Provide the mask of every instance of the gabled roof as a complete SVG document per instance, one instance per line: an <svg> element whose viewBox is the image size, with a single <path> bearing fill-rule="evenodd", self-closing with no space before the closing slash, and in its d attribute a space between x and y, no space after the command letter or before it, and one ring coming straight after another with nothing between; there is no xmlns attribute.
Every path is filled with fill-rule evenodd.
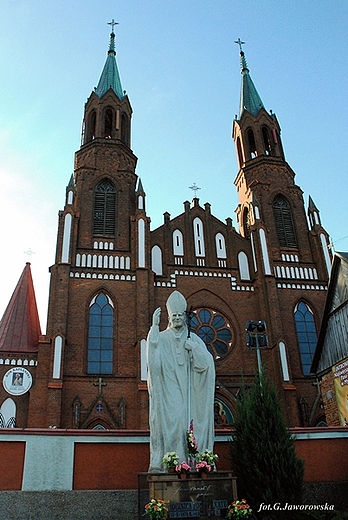
<svg viewBox="0 0 348 520"><path fill-rule="evenodd" d="M38 343L41 330L38 313L33 283L30 266L27 262L0 323L0 352L13 353L31 353L38 351Z"/></svg>
<svg viewBox="0 0 348 520"><path fill-rule="evenodd" d="M322 319L321 326L316 349L312 365L312 372L317 373L329 368L348 356L348 344L344 341L346 352L340 351L340 354L336 351L335 346L331 344L328 346L325 340L331 314L344 306L348 308L348 253L342 252L335 252L333 260L325 306ZM344 331L342 328L342 335L344 335Z"/></svg>
<svg viewBox="0 0 348 520"><path fill-rule="evenodd" d="M242 81L241 86L240 97L239 120L245 110L252 114L252 115L256 116L259 112L264 106L255 86L250 76L248 67L245 56L244 51L240 51Z"/></svg>
<svg viewBox="0 0 348 520"><path fill-rule="evenodd" d="M103 96L109 89L113 90L120 100L125 96L122 87L119 73L116 61L115 42L115 35L113 31L110 35L110 40L108 53L106 61L100 78L97 86L95 92L99 98L103 97Z"/></svg>

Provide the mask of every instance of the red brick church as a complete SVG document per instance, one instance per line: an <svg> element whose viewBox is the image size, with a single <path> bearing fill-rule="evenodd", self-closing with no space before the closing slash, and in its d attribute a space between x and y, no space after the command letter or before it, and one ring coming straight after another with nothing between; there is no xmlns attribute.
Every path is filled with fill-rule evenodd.
<svg viewBox="0 0 348 520"><path fill-rule="evenodd" d="M145 345L153 311L158 305L163 308L170 293L176 289L183 294L193 312L191 327L205 342L215 360L216 372L215 420L218 427L232 424L240 386L252 381L260 365L267 368L277 387L289 426L314 426L325 422L315 377L310 371L325 300L331 260L328 248L328 236L321 224L319 212L311 198L306 212L302 189L294 182L295 174L285 159L280 128L276 115L267 111L251 78L244 53L241 48L241 86L239 112L233 123L233 134L239 167L234 182L239 198L235 227L229 217L224 223L213 215L209 203L202 205L197 197L183 203L183 213L174 217L165 212L162 226L152 230L146 208L146 177L141 180L136 175L137 158L131 148L132 106L122 87L116 61L115 35L112 31L105 65L98 83L85 104L82 145L76 153L74 173L66 189L64 205L59 215L55 264L50 267L51 277L46 335L41 335L30 266L26 265L0 324L0 427L148 430L148 402ZM163 311L161 328L166 328L166 315ZM247 335L245 328L249 319L253 322Z"/></svg>

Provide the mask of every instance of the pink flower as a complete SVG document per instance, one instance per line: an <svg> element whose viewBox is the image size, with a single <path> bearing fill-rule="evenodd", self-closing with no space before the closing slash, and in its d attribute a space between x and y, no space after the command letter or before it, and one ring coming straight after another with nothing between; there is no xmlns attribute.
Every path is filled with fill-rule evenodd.
<svg viewBox="0 0 348 520"><path fill-rule="evenodd" d="M196 469L200 472L210 472L212 470L212 466L207 463L206 461L202 461L196 465Z"/></svg>

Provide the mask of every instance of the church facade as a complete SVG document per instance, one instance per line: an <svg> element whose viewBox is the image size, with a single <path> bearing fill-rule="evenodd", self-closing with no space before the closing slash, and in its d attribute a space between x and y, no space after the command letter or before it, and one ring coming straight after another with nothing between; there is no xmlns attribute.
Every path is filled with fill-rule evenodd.
<svg viewBox="0 0 348 520"><path fill-rule="evenodd" d="M184 203L183 212L173 218L166 212L161 226L151 231L144 187L136 172L137 159L131 148L132 109L129 98L122 89L116 61L115 36L112 31L106 62L97 87L86 101L82 145L76 153L74 173L66 189L64 209L60 210L55 263L50 269L51 277L46 335L41 336L28 263L0 325L0 376L8 383L0 388L1 426L42 428L148 430L148 402L146 362L146 339L155 307L163 307L172 290L179 290L185 297L191 310L190 326L204 341L215 360L216 376L215 401L215 425L220 428L232 424L241 385L251 383L261 366L267 369L278 388L288 426L314 426L325 420L315 377L310 371L325 301L331 260L328 248L328 236L321 224L319 212L311 198L306 213L302 190L294 181L295 174L285 159L279 124L275 114L266 110L251 78L244 53L240 51L242 79L239 112L233 123L233 133L239 168L234 182L239 198L236 229L229 218L224 222L213 216L209 203L202 205L197 197ZM25 375L29 389L21 394L14 390L16 373ZM168 325L163 311L161 329Z"/></svg>

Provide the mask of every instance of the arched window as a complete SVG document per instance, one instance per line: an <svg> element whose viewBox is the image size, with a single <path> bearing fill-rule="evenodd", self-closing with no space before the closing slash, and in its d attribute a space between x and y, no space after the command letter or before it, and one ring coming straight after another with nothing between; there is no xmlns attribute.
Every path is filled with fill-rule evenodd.
<svg viewBox="0 0 348 520"><path fill-rule="evenodd" d="M196 217L193 222L194 233L195 245L195 251L196 257L204 257L205 255L204 235L203 232L203 224L200 218Z"/></svg>
<svg viewBox="0 0 348 520"><path fill-rule="evenodd" d="M112 183L107 180L105 180L98 184L95 190L94 207L94 235L114 236L115 232L115 215L116 191Z"/></svg>
<svg viewBox="0 0 348 520"><path fill-rule="evenodd" d="M113 320L114 316L113 305L109 297L103 293L99 293L91 302L89 312L88 353L88 363L87 370L88 374L112 374L113 370Z"/></svg>
<svg viewBox="0 0 348 520"><path fill-rule="evenodd" d="M247 134L248 145L249 145L250 158L255 158L257 155L256 143L255 140L254 133L252 129L248 129Z"/></svg>
<svg viewBox="0 0 348 520"><path fill-rule="evenodd" d="M281 247L285 247L290 248L297 247L297 242L290 204L289 203L286 198L279 194L273 201L273 211L276 228L279 244Z"/></svg>
<svg viewBox="0 0 348 520"><path fill-rule="evenodd" d="M69 262L70 254L70 242L71 236L72 220L72 216L69 212L65 215L64 222L64 227L63 236L62 249L61 262L63 263L67 263Z"/></svg>
<svg viewBox="0 0 348 520"><path fill-rule="evenodd" d="M113 111L109 108L108 108L105 113L104 122L104 137L107 138L112 138L114 123L113 125L114 116Z"/></svg>
<svg viewBox="0 0 348 520"><path fill-rule="evenodd" d="M216 252L217 258L220 259L225 259L227 258L226 249L225 236L221 233L217 233L215 236Z"/></svg>
<svg viewBox="0 0 348 520"><path fill-rule="evenodd" d="M157 245L156 245L152 248L151 253L151 263L152 271L153 271L158 275L162 275L163 273L162 258L162 252L161 248Z"/></svg>
<svg viewBox="0 0 348 520"><path fill-rule="evenodd" d="M225 317L221 313L208 309L202 308L196 310L190 324L191 329L201 338L206 345L208 349L216 361L226 356L230 352L232 345L232 333L230 325Z"/></svg>
<svg viewBox="0 0 348 520"><path fill-rule="evenodd" d="M237 142L237 151L239 164L239 168L241 168L243 165L243 157L241 143L240 138L238 135Z"/></svg>
<svg viewBox="0 0 348 520"><path fill-rule="evenodd" d="M96 112L94 109L90 114L88 118L87 130L86 135L86 142L92 141L95 137L96 131Z"/></svg>
<svg viewBox="0 0 348 520"><path fill-rule="evenodd" d="M317 336L313 313L309 307L304 302L300 302L295 308L294 315L297 334L300 351L303 373L305 375L309 375L317 343Z"/></svg>
<svg viewBox="0 0 348 520"><path fill-rule="evenodd" d="M250 279L250 275L248 258L245 252L241 250L238 254L238 258L239 272L241 280L245 280L249 281Z"/></svg>
<svg viewBox="0 0 348 520"><path fill-rule="evenodd" d="M129 120L126 114L122 113L121 120L121 138L122 142L128 146L129 146Z"/></svg>
<svg viewBox="0 0 348 520"><path fill-rule="evenodd" d="M2 404L0 408L0 428L14 428L16 425L16 405L14 401L10 398L7 398Z"/></svg>
<svg viewBox="0 0 348 520"><path fill-rule="evenodd" d="M174 256L183 256L184 254L183 234L182 233L179 229L175 229L173 233L173 252Z"/></svg>
<svg viewBox="0 0 348 520"><path fill-rule="evenodd" d="M245 207L243 211L243 218L242 222L244 237L247 238L250 236L251 218L251 216L250 211L248 207Z"/></svg>
<svg viewBox="0 0 348 520"><path fill-rule="evenodd" d="M270 155L272 150L271 149L271 145L269 133L268 128L264 126L262 129L262 135L263 139L264 149L266 155Z"/></svg>

